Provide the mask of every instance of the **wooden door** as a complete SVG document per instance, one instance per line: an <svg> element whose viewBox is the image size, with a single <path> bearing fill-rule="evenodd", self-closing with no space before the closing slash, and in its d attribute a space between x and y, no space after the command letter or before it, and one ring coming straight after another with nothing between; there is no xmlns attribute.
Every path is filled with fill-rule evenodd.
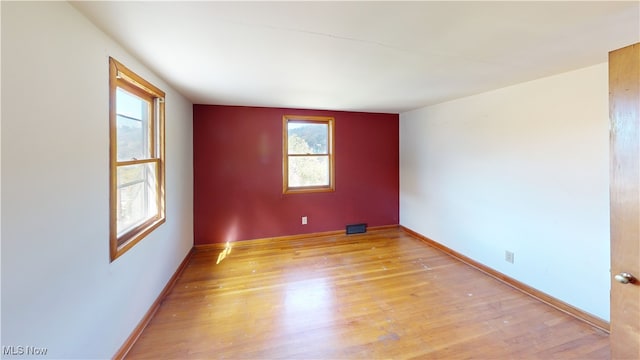
<svg viewBox="0 0 640 360"><path fill-rule="evenodd" d="M640 359L640 171L640 133L639 129L640 95L640 43L632 45L609 53L609 79L611 132L610 136L611 156L610 186L611 204L611 270L612 274L611 291L611 349L612 359ZM630 279L628 283L624 284L625 279Z"/></svg>

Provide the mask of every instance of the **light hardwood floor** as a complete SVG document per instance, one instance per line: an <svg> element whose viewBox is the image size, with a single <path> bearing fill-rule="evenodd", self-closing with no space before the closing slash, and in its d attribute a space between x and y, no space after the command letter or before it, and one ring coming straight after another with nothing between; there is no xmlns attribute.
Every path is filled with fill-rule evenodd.
<svg viewBox="0 0 640 360"><path fill-rule="evenodd" d="M128 355L128 359L407 359L609 359L609 340L607 334L532 298L484 274L429 246L400 229L387 229L351 236L342 235L283 241L236 243L226 258L216 265L220 250L198 250L152 320Z"/></svg>

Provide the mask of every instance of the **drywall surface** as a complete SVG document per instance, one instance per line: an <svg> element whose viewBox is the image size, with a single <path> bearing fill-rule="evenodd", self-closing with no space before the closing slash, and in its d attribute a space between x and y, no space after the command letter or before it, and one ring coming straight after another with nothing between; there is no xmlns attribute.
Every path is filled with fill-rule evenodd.
<svg viewBox="0 0 640 360"><path fill-rule="evenodd" d="M398 208L399 176L398 114L389 114L276 108L194 105L194 120L195 244L203 244L273 237L344 229L347 224L366 223L370 226L395 225L399 222ZM335 192L283 194L283 115L330 116L335 118ZM301 219L305 215L309 222L303 226Z"/></svg>
<svg viewBox="0 0 640 360"><path fill-rule="evenodd" d="M35 354L34 349L46 349L46 359L105 359L113 356L144 315L193 245L192 105L100 31L66 2L2 2L2 47L2 265L2 335L3 357L28 358ZM166 92L166 222L113 263L109 258L109 55L113 57Z"/></svg>
<svg viewBox="0 0 640 360"><path fill-rule="evenodd" d="M607 63L594 66L400 114L400 223L405 226L477 261L600 318L609 320L609 205L608 100ZM505 261L505 251L514 252L514 264Z"/></svg>

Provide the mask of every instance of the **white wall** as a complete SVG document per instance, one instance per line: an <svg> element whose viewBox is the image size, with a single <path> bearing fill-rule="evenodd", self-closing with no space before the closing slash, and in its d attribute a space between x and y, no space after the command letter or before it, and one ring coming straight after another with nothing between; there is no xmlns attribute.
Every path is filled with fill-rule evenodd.
<svg viewBox="0 0 640 360"><path fill-rule="evenodd" d="M609 251L608 86L607 63L594 66L400 114L400 223L405 226L477 261L600 318L609 320ZM504 260L505 249L515 253L515 264L509 264Z"/></svg>
<svg viewBox="0 0 640 360"><path fill-rule="evenodd" d="M2 346L31 346L48 348L47 358L111 358L143 316L193 245L192 105L100 31L66 2L1 2L2 96L1 170L2 174L2 265ZM109 196L108 59L110 55L166 91L166 159L167 221L128 252L111 264L109 260Z"/></svg>

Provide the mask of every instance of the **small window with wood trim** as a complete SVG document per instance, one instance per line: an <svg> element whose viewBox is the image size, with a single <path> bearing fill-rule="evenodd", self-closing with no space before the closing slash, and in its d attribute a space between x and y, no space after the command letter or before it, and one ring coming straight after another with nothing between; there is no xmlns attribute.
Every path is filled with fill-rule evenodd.
<svg viewBox="0 0 640 360"><path fill-rule="evenodd" d="M283 120L283 193L294 193L313 192L334 191L335 187L334 160L334 117L284 115Z"/></svg>
<svg viewBox="0 0 640 360"><path fill-rule="evenodd" d="M112 262L165 221L164 160L164 103L165 93L136 74L114 59L110 58L110 191L110 256Z"/></svg>

